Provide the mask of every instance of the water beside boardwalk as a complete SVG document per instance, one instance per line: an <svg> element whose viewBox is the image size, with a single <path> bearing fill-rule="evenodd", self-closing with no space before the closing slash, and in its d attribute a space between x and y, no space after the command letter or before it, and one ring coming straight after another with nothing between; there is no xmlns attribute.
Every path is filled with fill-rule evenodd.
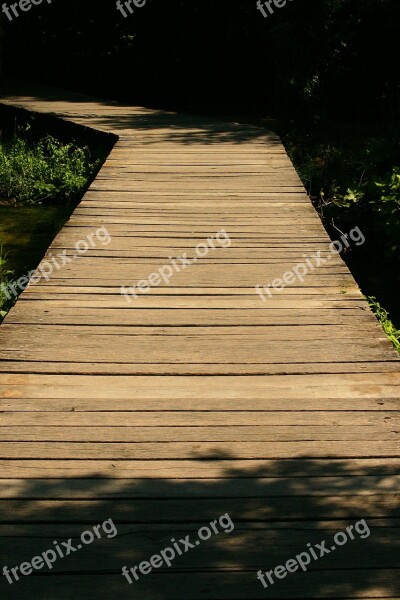
<svg viewBox="0 0 400 600"><path fill-rule="evenodd" d="M55 236L65 223L72 209L64 207L15 207L3 204L0 208L0 246L7 255L7 266L13 272L16 279L37 267Z"/></svg>

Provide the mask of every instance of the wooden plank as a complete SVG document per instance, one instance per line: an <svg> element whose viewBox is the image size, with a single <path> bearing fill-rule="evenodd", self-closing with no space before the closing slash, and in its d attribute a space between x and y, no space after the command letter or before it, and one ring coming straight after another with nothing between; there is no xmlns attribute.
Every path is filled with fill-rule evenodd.
<svg viewBox="0 0 400 600"><path fill-rule="evenodd" d="M259 299L252 289L246 288L215 288L211 291L207 288L188 288L173 287L167 288L151 289L144 295L137 298L149 308L173 308L176 302L176 308L228 308L232 310L246 308L256 308L264 310L260 304ZM281 291L277 291L275 299L279 308L285 308L284 301L293 302L288 308L312 308L316 309L343 308L359 308L368 312L364 299L355 287L341 288L333 286L328 290L317 286L306 288L288 287ZM45 281L38 285L28 287L20 297L19 301L39 299L53 301L70 297L71 302L80 302L81 298L95 302L104 299L108 301L123 300L120 288L112 285L94 286L66 285L59 289Z"/></svg>
<svg viewBox="0 0 400 600"><path fill-rule="evenodd" d="M71 499L126 499L165 498L167 493L169 498L222 498L226 497L247 498L314 496L324 497L334 495L346 497L355 495L370 496L384 496L390 493L400 494L400 475L384 476L353 476L289 478L289 474L280 478L245 477L239 478L235 476L230 478L226 475L223 479L201 479L201 483L194 479L179 478L177 479L169 478L168 483L163 479L157 480L153 478L126 480L94 478L64 480L58 479L0 479L0 499L63 499L67 497Z"/></svg>
<svg viewBox="0 0 400 600"><path fill-rule="evenodd" d="M153 363L135 362L123 363L90 361L79 363L72 361L35 361L7 359L0 364L0 373L27 375L25 374L50 375L58 374L69 376L110 376L114 377L119 375L128 376L189 376L246 376L300 375L304 373L319 375L334 374L342 375L352 373L356 374L387 373L393 373L398 371L397 361L387 361L383 362L376 360L361 362L347 362L342 364L337 362L317 362L289 363L284 365L280 363L238 364L212 364L207 371L202 363Z"/></svg>
<svg viewBox="0 0 400 600"><path fill-rule="evenodd" d="M193 328L192 333L174 328L170 331L153 329L147 332L140 328L135 332L133 328L115 328L114 332L93 327L70 327L54 326L50 329L41 325L23 326L4 325L0 358L4 360L29 360L34 355L35 360L86 363L92 362L110 363L110 354L117 357L123 345L123 353L115 363L156 364L201 364L207 373L207 364L236 364L240 365L275 364L334 363L340 356L341 362L388 361L397 362L394 349L389 346L383 334L368 339L358 338L350 339L345 335L332 341L332 334L329 330L324 337L323 329L316 337L304 326L304 332L285 338L285 331L260 335L243 330L243 334L233 333L216 333L214 328L207 332L204 328ZM291 343L284 347L287 338Z"/></svg>
<svg viewBox="0 0 400 600"><path fill-rule="evenodd" d="M279 478L292 484L286 488L295 491L297 479L301 477L305 480L311 476L328 478L335 477L342 478L343 486L339 489L335 489L335 494L340 494L342 489L349 488L353 477L357 478L357 483L371 481L368 477L377 477L381 483L373 488L368 488L370 492L377 494L395 490L400 464L399 458L379 458L324 459L316 458L277 462L273 460L232 460L228 459L218 460L207 459L177 460L92 460L28 459L0 460L1 476L7 479L2 494L7 494L16 478L27 480L20 488L20 494L24 493L25 486L31 480L41 479L51 485L51 480L64 478L63 487L67 486L71 479L82 479L91 481L105 478L111 486L116 479L132 479L136 480L155 479L166 482L172 479L193 479L200 482L204 479L229 479L234 477L235 481L260 478L262 479ZM51 496L58 492L53 485ZM92 485L91 489L95 492L96 486ZM354 491L361 492L361 487ZM330 482L325 480L326 486Z"/></svg>
<svg viewBox="0 0 400 600"><path fill-rule="evenodd" d="M187 600L188 581L190 582L191 600L224 598L231 600L256 600L265 598L266 591L256 578L256 570L245 573L224 571L220 570L200 573L170 572L149 576L129 587L125 579L121 578L121 573L105 574L100 578L96 573L78 576L58 575L47 579L44 593L42 577L35 577L18 584L16 600L31 600L32 596L40 597L44 600L70 600L70 586L74 585L77 595L88 600L108 600L110 595L123 598L136 592L142 600L153 600L160 596L160 589L168 591L168 600ZM371 571L365 570L353 570L350 576L348 570L318 571L311 571L299 582L299 577L289 577L279 582L278 597L290 599L308 599L313 592L313 597L349 599L354 597L355 592L360 599L386 598L392 600L399 600L398 590L399 570L384 569Z"/></svg>
<svg viewBox="0 0 400 600"><path fill-rule="evenodd" d="M264 411L268 414L272 411L283 412L295 410L295 415L305 411L315 411L318 419L322 419L321 413L333 409L336 414L349 411L356 412L372 411L383 414L384 419L387 412L397 411L399 407L399 391L393 392L390 398L390 391L383 396L377 392L368 398L353 397L339 398L328 392L324 398L320 399L312 396L306 399L301 394L277 393L275 398L273 393L267 393L265 398L255 399L247 396L242 399L232 398L210 398L206 400L200 397L175 399L175 397L158 398L144 395L137 397L130 396L129 391L125 391L125 398L119 398L108 390L98 391L94 396L88 389L72 388L67 389L60 387L52 391L44 392L41 397L38 391L29 387L22 391L17 388L12 387L0 390L0 407L1 411L24 412L91 412L127 412L148 411L153 415L160 411L188 411L199 413L206 411L222 411L226 413L241 411L255 412ZM375 414L375 422L378 422L379 416ZM123 386L120 394L124 393ZM95 379L102 379L100 375Z"/></svg>
<svg viewBox="0 0 400 600"><path fill-rule="evenodd" d="M139 429L159 427L195 427L200 428L213 427L219 430L222 426L286 427L291 426L302 427L316 427L316 431L320 431L320 427L336 427L340 430L342 426L354 427L357 432L361 427L361 432L365 431L365 426L385 426L388 431L396 430L400 423L400 410L383 412L377 416L373 411L350 410L341 412L336 410L316 411L303 411L299 409L290 411L245 411L241 410L223 411L167 411L161 412L152 410L131 412L114 410L108 411L99 411L80 414L80 411L68 412L64 410L39 412L26 412L22 404L20 412L0 412L0 432L4 432L3 428L44 426L49 427L97 427L130 428L135 427Z"/></svg>
<svg viewBox="0 0 400 600"><path fill-rule="evenodd" d="M56 442L133 443L149 443L153 441L172 443L178 439L182 442L246 442L285 442L289 440L294 443L306 441L351 441L393 441L398 443L400 434L399 429L394 423L392 428L385 425L350 426L302 425L270 425L264 426L232 425L228 427L214 425L210 426L181 426L177 427L172 425L147 427L137 426L115 426L112 413L106 419L101 426L66 426L30 425L6 426L0 428L0 442Z"/></svg>
<svg viewBox="0 0 400 600"><path fill-rule="evenodd" d="M379 360L358 362L319 362L315 359L311 362L242 364L236 363L223 364L225 363L210 364L205 367L203 363L176 363L162 362L158 363L130 362L123 363L109 362L97 362L93 361L83 362L68 361L18 360L9 359L0 361L0 373L15 374L61 375L72 376L117 376L121 375L130 376L134 375L145 376L192 376L201 377L211 375L218 377L227 376L241 376L246 377L254 375L261 376L314 374L318 375L337 374L343 375L348 374L394 373L398 372L398 361L394 358L383 362Z"/></svg>
<svg viewBox="0 0 400 600"><path fill-rule="evenodd" d="M29 302L20 302L17 309L14 309L7 321L10 324L80 325L102 325L106 322L110 327L123 323L127 326L222 326L229 327L269 325L274 327L278 326L333 325L344 325L355 334L364 326L368 329L368 323L372 322L371 317L357 309L329 309L321 310L316 318L314 309L303 309L296 313L287 309L276 310L250 309L229 311L225 309L144 309L135 305L126 306L126 301L71 301L67 299L63 301L45 302L38 300Z"/></svg>
<svg viewBox="0 0 400 600"><path fill-rule="evenodd" d="M230 457L240 457L244 459L254 459L323 458L333 457L354 458L369 458L391 456L400 459L400 448L398 440L394 441L378 441L374 440L362 441L336 441L310 440L312 441L260 442L156 442L89 442L61 442L57 441L49 442L0 442L0 459L45 459L50 455L57 459L67 459L73 455L78 455L83 459L104 459L111 460L124 459L137 460L160 459L190 459L204 457L212 457L216 459L226 454Z"/></svg>
<svg viewBox="0 0 400 600"><path fill-rule="evenodd" d="M49 494L53 494L57 491L51 480L64 478L64 486L74 478L88 480L105 479L107 484L112 485L115 480L123 479L156 480L167 482L171 479L193 479L198 482L211 478L223 480L234 477L235 481L259 478L268 480L274 478L294 479L294 489L298 478L303 478L303 484L308 477L341 478L343 485L333 491L339 495L342 488L351 487L353 476L360 484L360 479L368 484L371 477L380 478L381 486L368 487L369 491L382 492L386 485L393 489L400 469L400 459L387 457L383 458L322 459L314 457L312 461L299 459L277 462L273 460L233 460L229 459L219 460L206 459L196 460L149 460L145 461L135 460L77 460L70 458L65 460L55 459L21 459L12 461L0 460L1 476L8 479L6 483L12 485L17 478L26 480L25 485L20 487L19 493L23 493L31 479L46 481ZM314 488L314 494L320 492L322 487ZM329 485L329 480L321 482L325 484Z"/></svg>
<svg viewBox="0 0 400 600"><path fill-rule="evenodd" d="M226 295L232 294L236 288L235 283L238 277L243 279L242 284L247 291L256 295L255 285L267 286L274 280L281 277L293 268L293 263L288 263L284 265L272 264L267 268L262 265L253 265L251 270L247 265L232 265L228 268L213 264L203 264L199 262L188 269L172 276L169 286L163 281L153 291L176 285L180 288L206 288L210 290L221 289L221 284ZM46 285L53 285L59 287L75 285L79 287L91 286L98 287L103 286L107 283L113 287L129 286L147 278L162 265L154 265L153 270L142 264L135 264L134 271L130 264L123 264L118 267L118 272L112 272L106 283L101 275L105 270L100 258L97 264L86 262L85 269L81 271L77 268L77 263L61 271L55 271ZM290 287L302 290L311 287L341 287L343 294L354 285L353 280L344 267L332 265L332 268L328 267L323 271L316 274L309 274L306 281L295 281ZM221 270L226 272L226 280L221 280ZM263 301L259 299L259 304Z"/></svg>
<svg viewBox="0 0 400 600"><path fill-rule="evenodd" d="M46 336L56 334L62 336L82 336L86 338L93 335L136 337L176 337L186 339L192 336L201 339L205 337L214 341L214 336L222 337L234 337L236 342L238 337L244 336L254 342L255 336L266 338L268 343L285 339L294 342L298 340L320 341L332 338L332 328L328 325L302 325L295 329L286 325L264 326L254 326L243 325L227 329L222 326L215 325L211 326L185 327L164 327L148 326L147 328L131 326L127 330L123 318L118 325L109 325L101 332L95 327L87 325L77 326L54 325L50 330L46 325L16 325L9 321L3 328L4 332L4 347L7 348L8 338L12 338L14 334L23 336L32 332L46 340ZM349 341L347 325L337 325L335 331L335 342L345 343ZM376 323L372 321L364 323L364 333L377 333L381 331ZM363 339L361 334L353 331L351 343L359 339ZM261 342L259 349L263 347Z"/></svg>
<svg viewBox="0 0 400 600"><path fill-rule="evenodd" d="M174 570L205 570L217 561L219 570L237 570L239 561L241 569L265 569L265 555L276 564L286 563L288 556L297 556L306 539L314 546L324 540L333 540L336 531L345 531L348 523L340 522L336 527L331 523L320 528L308 524L308 528L297 523L293 529L245 529L239 524L237 529L229 535L225 534L217 540L208 540L208 544L202 544L193 552L175 557ZM157 529L153 526L141 527L129 524L118 524L118 537L96 541L85 551L85 569L98 573L121 570L123 564L135 564L133 556L143 557L143 561L163 549L171 538L181 540L189 534L192 541L197 539L196 525L200 530L202 523L183 525L174 525ZM326 558L331 569L345 569L350 563L355 568L400 568L399 542L395 535L400 533L398 527L380 526L371 528L372 542L358 537L351 543ZM85 525L53 525L49 526L31 524L8 527L0 526L0 534L8 536L0 544L1 551L6 549L10 565L21 564L27 556L35 556L43 552L43 537L55 539L60 544L70 539L74 548L79 545L81 531L85 531ZM75 551L64 560L53 565L53 573L80 571L82 555ZM327 565L315 563L314 570L326 570ZM247 548L247 552L238 553L238 547Z"/></svg>
<svg viewBox="0 0 400 600"><path fill-rule="evenodd" d="M376 495L329 496L320 499L313 496L278 497L258 498L177 498L159 498L130 499L102 498L101 494L95 499L78 500L66 498L51 500L0 500L0 523L56 523L63 524L84 523L91 525L109 519L111 514L115 523L149 524L168 523L206 523L222 515L229 514L234 523L262 522L267 525L276 521L285 522L307 520L307 521L346 520L351 523L359 519L400 519L399 494L388 493ZM165 490L167 495L169 490L167 483Z"/></svg>
<svg viewBox="0 0 400 600"><path fill-rule="evenodd" d="M116 400L141 398L166 399L173 401L180 399L235 400L235 404L244 400L262 399L266 402L277 400L299 401L303 399L312 399L320 401L344 398L354 401L358 399L381 399L383 406L385 399L400 398L400 371L390 373L377 372L368 374L325 375L275 376L268 377L250 376L245 378L204 376L200 378L196 377L162 377L138 376L99 377L94 380L91 376L12 375L3 374L0 378L0 397L5 398L102 398ZM267 409L272 406L266 404Z"/></svg>

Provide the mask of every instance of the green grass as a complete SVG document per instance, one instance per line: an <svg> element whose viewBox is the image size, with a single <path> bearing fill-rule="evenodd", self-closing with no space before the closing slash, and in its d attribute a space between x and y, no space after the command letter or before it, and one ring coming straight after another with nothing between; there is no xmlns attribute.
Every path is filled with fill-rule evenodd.
<svg viewBox="0 0 400 600"><path fill-rule="evenodd" d="M393 344L396 350L400 353L400 330L396 329L394 325L389 318L389 314L380 304L375 297L367 297L367 300L370 307L380 323L384 331Z"/></svg>
<svg viewBox="0 0 400 600"><path fill-rule="evenodd" d="M88 148L82 148L73 143L62 143L52 136L48 135L40 139L36 143L29 139L29 133L30 126L18 127L11 140L0 143L0 198L18 204L30 205L49 204L63 204L75 201L83 192L100 161L91 161Z"/></svg>

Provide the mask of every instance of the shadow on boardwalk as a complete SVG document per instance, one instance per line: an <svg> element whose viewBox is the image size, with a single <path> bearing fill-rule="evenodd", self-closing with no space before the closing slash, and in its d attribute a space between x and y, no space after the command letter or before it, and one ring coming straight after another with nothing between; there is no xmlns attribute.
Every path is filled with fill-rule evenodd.
<svg viewBox="0 0 400 600"><path fill-rule="evenodd" d="M151 111L141 114L108 115L100 116L96 121L101 126L111 127L117 134L119 130L130 130L140 132L153 132L153 136L158 144L161 135L163 142L182 144L216 144L220 143L241 144L259 141L264 143L266 135L271 136L268 140L269 149L274 146L278 149L283 149L280 140L273 134L262 128L250 125L237 124L230 122L224 122L204 117L197 117L160 111ZM145 143L150 144L152 135L142 139Z"/></svg>
<svg viewBox="0 0 400 600"><path fill-rule="evenodd" d="M86 113L91 128L95 127L123 135L124 130L131 134L137 132L153 132L157 135L150 135L146 138L141 138L141 144L159 143L161 136L163 143L177 143L182 145L199 144L243 144L251 142L263 141L268 134L268 145L282 149L281 143L277 137L263 128L251 125L236 124L231 122L165 111L126 106L116 102L92 98L76 93L69 92L64 94L46 86L23 83L16 81L8 81L0 83L0 101L2 96L18 96L34 98L37 96L41 102L46 101L54 104L55 113L59 113L56 103L61 103L64 110L80 119L80 124L84 126L85 114L85 105L96 102L96 115Z"/></svg>
<svg viewBox="0 0 400 600"><path fill-rule="evenodd" d="M3 500L1 504L1 527L2 565L16 566L53 547L53 539L59 542L72 538L76 547L81 533L96 524L112 518L119 534L111 539L104 538L57 562L51 572L40 571L11 586L1 577L1 597L5 599L78 600L110 599L115 594L121 599L167 600L286 598L339 598L394 597L398 594L399 540L399 503L396 495L395 468L380 466L366 469L342 460L329 462L323 477L320 460L274 460L264 468L240 470L225 469L220 479L156 479L107 479L94 473L88 479L30 480L18 486L18 500ZM178 539L190 534L195 540L197 530L226 513L230 514L236 529L229 535L222 532L175 560L171 568L157 570L130 586L121 575L121 567L138 565L171 544L171 537ZM256 571L272 569L307 549L307 542L315 545L325 539L330 549L334 534L361 519L366 519L371 531L370 537L351 541L310 565L310 572L295 572L265 590L256 579ZM110 466L114 477L127 477L124 462ZM204 478L212 459L204 458Z"/></svg>

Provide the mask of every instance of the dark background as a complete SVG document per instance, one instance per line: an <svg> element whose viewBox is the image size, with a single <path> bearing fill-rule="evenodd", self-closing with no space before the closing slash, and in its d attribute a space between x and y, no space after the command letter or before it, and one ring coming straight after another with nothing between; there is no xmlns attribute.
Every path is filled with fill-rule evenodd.
<svg viewBox="0 0 400 600"><path fill-rule="evenodd" d="M117 9L114 0L56 0L50 5L44 0L42 5L34 7L10 23L3 15L3 28L6 32L5 49L5 74L76 89L125 101L170 108L195 108L214 111L310 118L392 118L398 111L399 83L397 64L399 41L400 3L396 0L294 0L265 19L256 8L255 0L148 0L147 4L125 19Z"/></svg>

